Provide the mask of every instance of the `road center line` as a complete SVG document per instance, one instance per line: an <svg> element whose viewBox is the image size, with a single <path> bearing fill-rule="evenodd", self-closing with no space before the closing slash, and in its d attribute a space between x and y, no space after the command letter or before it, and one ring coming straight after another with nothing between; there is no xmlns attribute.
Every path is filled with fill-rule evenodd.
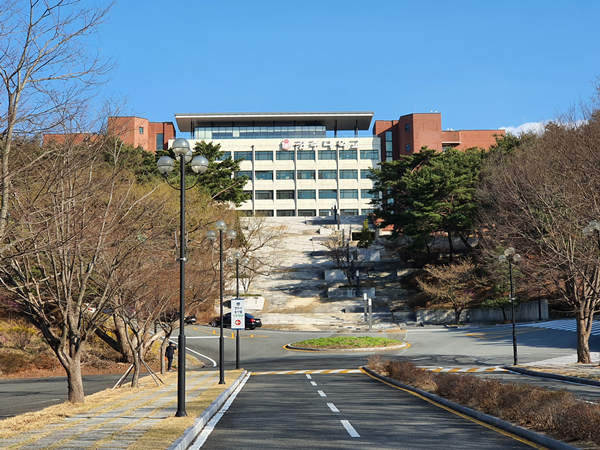
<svg viewBox="0 0 600 450"><path fill-rule="evenodd" d="M347 431L351 437L355 438L356 437L360 437L360 436L352 426L348 420L341 420L341 422L344 427Z"/></svg>
<svg viewBox="0 0 600 450"><path fill-rule="evenodd" d="M333 403L327 403L327 405L331 410L331 411L335 413L339 413L340 412L335 406Z"/></svg>
<svg viewBox="0 0 600 450"><path fill-rule="evenodd" d="M317 393L322 397L326 397L326 395L322 390L318 390Z"/></svg>
<svg viewBox="0 0 600 450"><path fill-rule="evenodd" d="M317 383L314 381L312 381L310 382L312 386L317 386Z"/></svg>

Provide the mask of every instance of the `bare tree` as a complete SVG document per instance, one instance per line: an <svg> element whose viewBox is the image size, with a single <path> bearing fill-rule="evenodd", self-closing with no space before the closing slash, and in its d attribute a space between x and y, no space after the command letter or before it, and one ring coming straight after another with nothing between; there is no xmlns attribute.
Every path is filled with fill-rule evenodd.
<svg viewBox="0 0 600 450"><path fill-rule="evenodd" d="M365 257L363 253L359 251L357 247L351 248L348 240L345 240L341 234L335 234L323 243L328 250L328 256L338 269L342 270L348 281L348 283L352 283L352 280L355 275L356 271L362 267Z"/></svg>
<svg viewBox="0 0 600 450"><path fill-rule="evenodd" d="M40 152L30 158L27 165L20 167L11 166L16 139L41 134L74 119L81 120L81 109L94 87L110 67L110 63L103 63L96 52L90 51L90 37L106 17L112 5L102 7L88 6L83 0L3 0L0 7L0 77L4 91L0 105L0 198L0 239L4 238L9 218L9 205L12 182L21 172L38 164L45 152Z"/></svg>

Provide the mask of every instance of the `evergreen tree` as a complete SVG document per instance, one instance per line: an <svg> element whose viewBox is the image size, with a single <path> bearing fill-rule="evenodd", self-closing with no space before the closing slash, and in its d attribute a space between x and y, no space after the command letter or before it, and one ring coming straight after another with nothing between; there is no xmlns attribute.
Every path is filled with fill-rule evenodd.
<svg viewBox="0 0 600 450"><path fill-rule="evenodd" d="M362 248L368 248L371 244L373 241L373 237L369 229L368 219L364 219L363 225L360 236L360 239L357 245L357 247Z"/></svg>

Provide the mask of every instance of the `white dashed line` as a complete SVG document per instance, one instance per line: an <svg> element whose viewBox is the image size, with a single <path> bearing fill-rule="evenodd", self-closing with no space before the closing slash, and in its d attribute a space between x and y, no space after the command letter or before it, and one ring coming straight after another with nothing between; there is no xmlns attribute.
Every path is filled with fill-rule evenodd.
<svg viewBox="0 0 600 450"><path fill-rule="evenodd" d="M327 403L327 405L331 410L331 411L335 413L339 413L340 412L335 406L333 403Z"/></svg>
<svg viewBox="0 0 600 450"><path fill-rule="evenodd" d="M317 386L317 383L314 381L312 381L310 382L312 386Z"/></svg>
<svg viewBox="0 0 600 450"><path fill-rule="evenodd" d="M341 420L341 422L344 427L347 431L351 437L355 438L356 437L360 437L360 436L352 426L348 420Z"/></svg>
<svg viewBox="0 0 600 450"><path fill-rule="evenodd" d="M318 390L317 393L322 397L326 397L326 395L322 390Z"/></svg>
<svg viewBox="0 0 600 450"><path fill-rule="evenodd" d="M306 375L307 379L312 379L311 375L307 374Z"/></svg>

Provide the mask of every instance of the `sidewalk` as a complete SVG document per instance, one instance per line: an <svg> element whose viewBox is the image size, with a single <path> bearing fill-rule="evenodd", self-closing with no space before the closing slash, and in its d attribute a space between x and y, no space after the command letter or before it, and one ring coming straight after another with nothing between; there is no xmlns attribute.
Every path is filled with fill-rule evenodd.
<svg viewBox="0 0 600 450"><path fill-rule="evenodd" d="M71 450L88 449L92 450L153 449L185 449L194 437L190 433L197 432L211 418L206 415L214 415L244 376L243 371L227 371L225 385L219 385L219 371L186 371L186 411L189 417L181 418L174 417L177 407L177 376L164 377L165 384L159 386L130 390L130 393L85 412L27 431L4 438L0 437L0 449L21 450Z"/></svg>

